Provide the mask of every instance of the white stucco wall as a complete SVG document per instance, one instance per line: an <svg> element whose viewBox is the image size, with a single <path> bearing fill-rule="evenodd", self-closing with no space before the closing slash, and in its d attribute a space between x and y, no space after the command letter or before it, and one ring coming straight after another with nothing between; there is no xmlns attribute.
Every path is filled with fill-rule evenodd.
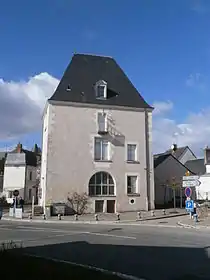
<svg viewBox="0 0 210 280"><path fill-rule="evenodd" d="M57 202L66 201L69 192L75 191L80 192L88 192L88 184L90 179L93 174L99 171L105 171L111 174L116 184L116 197L100 197L90 198L89 211L93 213L95 199L117 199L116 211L135 211L147 208L147 196L148 192L147 179L147 172L149 172L149 178L151 187L153 187L153 165L151 160L149 171L146 159L145 115L144 111L113 110L105 109L105 113L107 113L114 123L114 131L122 135L119 137L111 137L107 136L111 143L111 158L112 162L94 162L94 137L99 137L98 133L97 114L103 110L99 106L93 107L68 106L59 105L50 105L50 112L46 113L44 120L44 128L46 123L48 128L43 133L43 138L41 184L42 188L46 190L45 202ZM140 196L128 196L126 192L126 175L134 175L138 176L138 187ZM126 161L127 148L126 143L137 143L138 155L139 164L128 164ZM152 122L151 113L148 118L149 126L148 136L151 136ZM151 205L154 205L154 189L150 191L150 196L152 201ZM152 158L151 150L148 155L150 161ZM135 200L135 204L130 204L131 199ZM147 146L151 149L151 140Z"/></svg>
<svg viewBox="0 0 210 280"><path fill-rule="evenodd" d="M198 200L203 200L210 199L210 174L206 174L201 176L200 175L199 181L201 182L200 186L196 187L196 195Z"/></svg>
<svg viewBox="0 0 210 280"><path fill-rule="evenodd" d="M6 196L8 203L12 203L12 198L9 197L9 192L16 190L19 190L19 194L24 198L25 177L25 166L5 166L4 171L3 190L3 194Z"/></svg>
<svg viewBox="0 0 210 280"><path fill-rule="evenodd" d="M18 190L24 188L25 184L25 166L5 166L4 173L4 182L3 186L4 190L13 190L17 189Z"/></svg>
<svg viewBox="0 0 210 280"><path fill-rule="evenodd" d="M40 192L40 196L38 201L39 205L46 207L45 206L46 187L47 169L47 157L48 153L49 129L49 117L51 109L51 105L47 103L45 109L45 111L43 117L42 136L42 153L41 166L40 183L40 187L41 191Z"/></svg>

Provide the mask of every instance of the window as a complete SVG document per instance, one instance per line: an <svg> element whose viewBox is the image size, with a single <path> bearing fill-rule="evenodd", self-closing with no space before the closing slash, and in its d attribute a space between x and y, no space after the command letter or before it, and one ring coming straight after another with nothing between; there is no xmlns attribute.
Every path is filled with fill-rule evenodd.
<svg viewBox="0 0 210 280"><path fill-rule="evenodd" d="M13 198L13 191L8 191L8 198Z"/></svg>
<svg viewBox="0 0 210 280"><path fill-rule="evenodd" d="M127 194L137 194L137 176L127 176Z"/></svg>
<svg viewBox="0 0 210 280"><path fill-rule="evenodd" d="M29 174L29 179L31 182L32 178L32 171L30 171Z"/></svg>
<svg viewBox="0 0 210 280"><path fill-rule="evenodd" d="M89 195L92 196L98 196L102 195L104 196L113 195L115 194L115 190L114 183L112 176L108 173L106 172L98 172L92 176L89 182Z"/></svg>
<svg viewBox="0 0 210 280"><path fill-rule="evenodd" d="M128 144L127 147L127 161L137 161L137 145L135 144Z"/></svg>
<svg viewBox="0 0 210 280"><path fill-rule="evenodd" d="M107 115L104 113L100 113L102 112L98 113L98 133L103 133L107 132Z"/></svg>
<svg viewBox="0 0 210 280"><path fill-rule="evenodd" d="M101 80L97 82L95 86L96 94L96 98L101 99L103 99L107 97L107 83L105 81Z"/></svg>
<svg viewBox="0 0 210 280"><path fill-rule="evenodd" d="M100 85L98 86L97 87L97 98L105 98L105 85Z"/></svg>
<svg viewBox="0 0 210 280"><path fill-rule="evenodd" d="M108 161L109 159L109 144L108 140L101 138L95 138L94 153L94 158L95 160Z"/></svg>
<svg viewBox="0 0 210 280"><path fill-rule="evenodd" d="M32 198L32 189L29 189L29 194L28 197L30 201Z"/></svg>

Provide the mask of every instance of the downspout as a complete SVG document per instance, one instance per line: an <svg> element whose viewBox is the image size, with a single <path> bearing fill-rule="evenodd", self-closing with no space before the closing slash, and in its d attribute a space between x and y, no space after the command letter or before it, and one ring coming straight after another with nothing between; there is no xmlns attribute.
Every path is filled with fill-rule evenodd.
<svg viewBox="0 0 210 280"><path fill-rule="evenodd" d="M151 170L150 157L150 153L149 136L149 128L148 115L148 111L146 108L145 113L145 139L146 157L146 192L146 199L147 205L146 203L147 209L148 210L150 210L151 206L151 200L150 202L151 196L150 190L151 186Z"/></svg>

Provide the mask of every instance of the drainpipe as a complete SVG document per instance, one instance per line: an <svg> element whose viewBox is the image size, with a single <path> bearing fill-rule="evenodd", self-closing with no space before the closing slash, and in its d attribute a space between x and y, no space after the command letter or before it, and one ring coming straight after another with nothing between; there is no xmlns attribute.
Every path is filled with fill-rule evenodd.
<svg viewBox="0 0 210 280"><path fill-rule="evenodd" d="M150 153L149 136L149 129L148 114L148 110L145 110L145 139L146 157L146 181L147 186L146 191L146 197L148 205L148 209L146 210L150 210L151 206L151 200L150 202L151 197L150 190L151 186L150 182L151 178L151 170L150 157Z"/></svg>

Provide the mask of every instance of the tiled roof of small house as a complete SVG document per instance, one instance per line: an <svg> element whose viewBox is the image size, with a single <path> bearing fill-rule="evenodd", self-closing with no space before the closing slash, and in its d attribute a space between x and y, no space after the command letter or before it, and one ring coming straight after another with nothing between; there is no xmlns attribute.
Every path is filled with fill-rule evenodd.
<svg viewBox="0 0 210 280"><path fill-rule="evenodd" d="M206 173L206 168L204 164L204 159L200 158L202 159L196 159L187 161L185 164L185 166L191 170L197 175L202 175Z"/></svg>

